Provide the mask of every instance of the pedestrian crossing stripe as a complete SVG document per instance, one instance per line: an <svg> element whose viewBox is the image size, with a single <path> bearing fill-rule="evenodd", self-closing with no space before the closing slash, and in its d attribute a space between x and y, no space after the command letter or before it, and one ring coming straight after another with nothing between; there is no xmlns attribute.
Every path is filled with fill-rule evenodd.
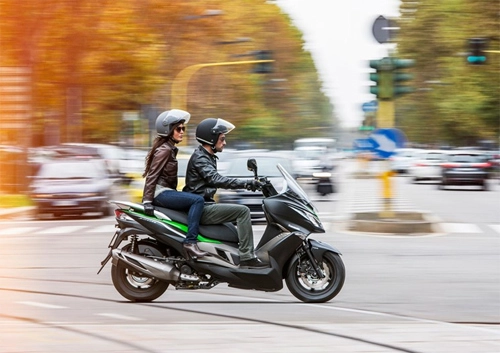
<svg viewBox="0 0 500 353"><path fill-rule="evenodd" d="M476 225L475 224L455 223L443 223L442 222L441 227L445 233L481 233L481 229Z"/></svg>
<svg viewBox="0 0 500 353"><path fill-rule="evenodd" d="M88 227L84 226L61 226L59 227L48 228L39 232L38 234L71 234L76 232Z"/></svg>
<svg viewBox="0 0 500 353"><path fill-rule="evenodd" d="M500 234L500 224L496 224L494 225L490 225L490 227L496 231L496 232Z"/></svg>
<svg viewBox="0 0 500 353"><path fill-rule="evenodd" d="M0 231L0 235L18 235L22 234L26 235L32 233L38 229L37 227L14 227L16 228L12 228L2 229Z"/></svg>

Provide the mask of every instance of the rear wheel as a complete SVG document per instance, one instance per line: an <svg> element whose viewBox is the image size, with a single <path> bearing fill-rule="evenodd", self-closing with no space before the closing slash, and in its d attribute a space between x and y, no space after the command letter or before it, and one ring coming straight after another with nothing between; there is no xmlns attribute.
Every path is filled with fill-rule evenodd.
<svg viewBox="0 0 500 353"><path fill-rule="evenodd" d="M133 270L128 270L120 260L117 264L112 266L111 275L113 284L117 291L125 298L137 302L147 302L152 301L158 298L167 290L169 283L145 276ZM138 255L159 256L163 255L156 245L148 243L142 243L138 242ZM130 243L122 249L129 252L130 247Z"/></svg>
<svg viewBox="0 0 500 353"><path fill-rule="evenodd" d="M289 268L288 274L285 279L288 288L295 297L304 302L317 303L327 302L338 294L342 288L345 280L345 268L340 255L330 252L326 252L318 265L324 275L324 279L319 277L311 264L309 258L305 254L299 258L294 259Z"/></svg>

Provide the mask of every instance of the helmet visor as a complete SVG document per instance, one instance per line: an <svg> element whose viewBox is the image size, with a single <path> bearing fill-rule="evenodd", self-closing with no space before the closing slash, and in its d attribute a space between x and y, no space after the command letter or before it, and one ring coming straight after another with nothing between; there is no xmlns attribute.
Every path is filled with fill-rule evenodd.
<svg viewBox="0 0 500 353"><path fill-rule="evenodd" d="M177 123L183 120L186 125L189 121L191 116L188 112L181 110L177 109L173 109L169 111L167 117L168 115L169 120L174 123Z"/></svg>
<svg viewBox="0 0 500 353"><path fill-rule="evenodd" d="M234 125L228 122L223 119L218 118L216 123L214 127L213 128L213 132L218 134L223 133L221 134L226 134L232 131L235 127Z"/></svg>

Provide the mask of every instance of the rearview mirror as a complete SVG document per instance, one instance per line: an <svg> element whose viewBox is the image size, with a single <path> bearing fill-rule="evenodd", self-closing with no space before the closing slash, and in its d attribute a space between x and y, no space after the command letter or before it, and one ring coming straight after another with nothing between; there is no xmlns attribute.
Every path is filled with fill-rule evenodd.
<svg viewBox="0 0 500 353"><path fill-rule="evenodd" d="M255 179L259 178L258 177L257 168L257 164L255 159L248 159L247 164L248 171L249 170L254 172Z"/></svg>

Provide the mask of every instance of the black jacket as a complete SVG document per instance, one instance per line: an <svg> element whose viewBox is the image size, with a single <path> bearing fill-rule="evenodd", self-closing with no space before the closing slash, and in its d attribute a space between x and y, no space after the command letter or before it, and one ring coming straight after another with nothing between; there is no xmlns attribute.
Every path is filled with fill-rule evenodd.
<svg viewBox="0 0 500 353"><path fill-rule="evenodd" d="M217 156L211 154L200 145L193 153L188 163L187 168L185 184L183 191L190 192L203 196L206 201L213 201L213 198L218 188L229 189L240 189L245 188L246 184L245 180L230 178L220 175L217 171Z"/></svg>
<svg viewBox="0 0 500 353"><path fill-rule="evenodd" d="M177 174L178 170L178 162L176 157L178 149L170 140L166 143L163 143L154 153L150 168L145 179L145 185L143 195L143 202L148 201L153 202L156 186L158 184L175 190L177 188L178 180Z"/></svg>

